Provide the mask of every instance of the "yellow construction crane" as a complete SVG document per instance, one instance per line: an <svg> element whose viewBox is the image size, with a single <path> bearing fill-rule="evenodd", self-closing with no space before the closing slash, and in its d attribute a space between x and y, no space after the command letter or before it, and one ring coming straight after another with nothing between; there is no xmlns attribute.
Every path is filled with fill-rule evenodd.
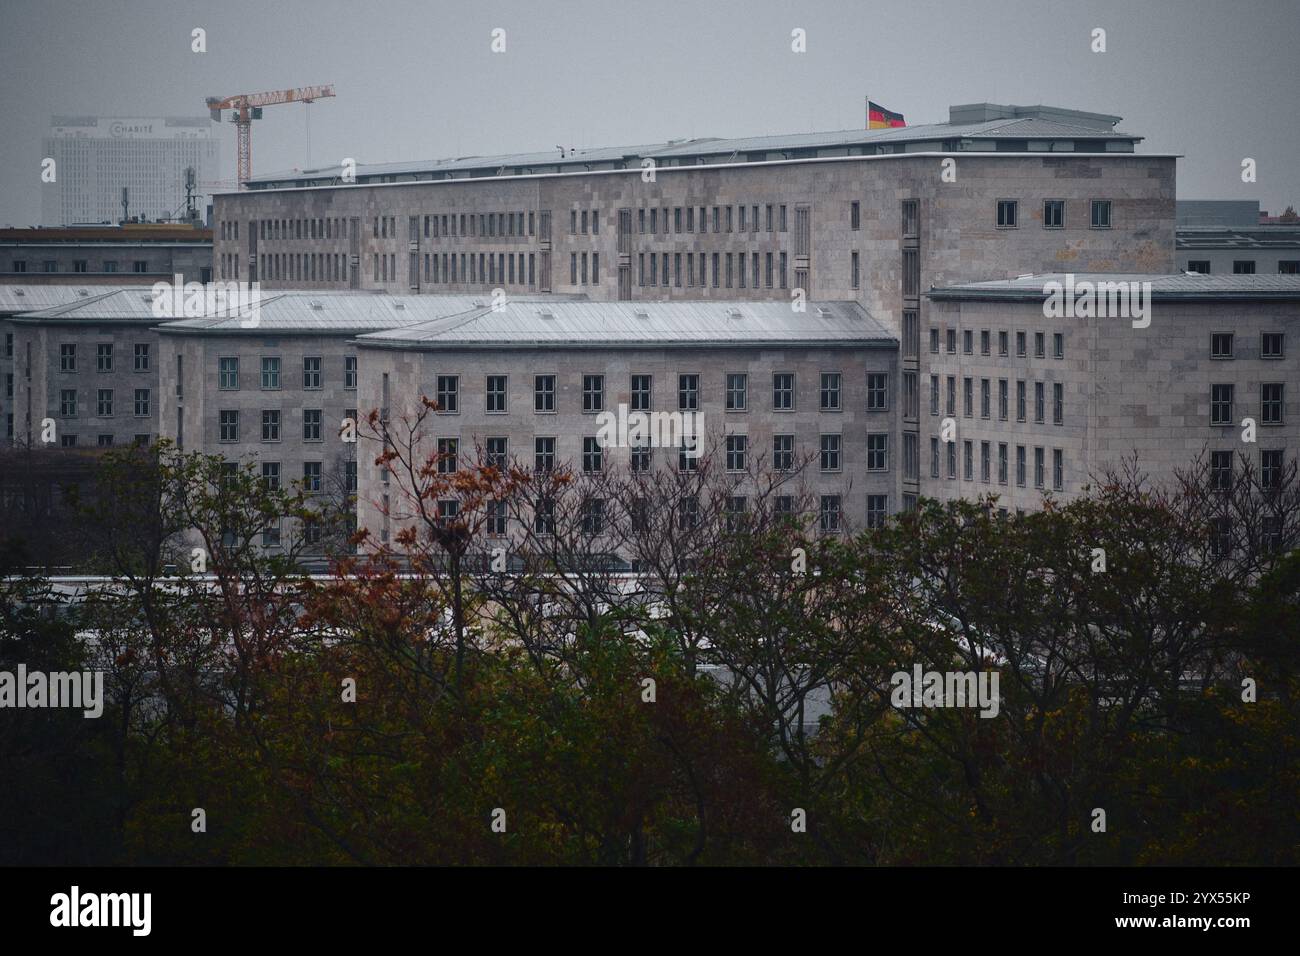
<svg viewBox="0 0 1300 956"><path fill-rule="evenodd" d="M261 118L263 106L297 102L310 103L319 98L330 98L335 96L333 85L320 85L286 90L234 95L226 97L208 97L205 101L212 119L217 122L221 122L223 110L233 110L231 120L236 124L237 136L237 187L243 189L251 175L251 121Z"/></svg>

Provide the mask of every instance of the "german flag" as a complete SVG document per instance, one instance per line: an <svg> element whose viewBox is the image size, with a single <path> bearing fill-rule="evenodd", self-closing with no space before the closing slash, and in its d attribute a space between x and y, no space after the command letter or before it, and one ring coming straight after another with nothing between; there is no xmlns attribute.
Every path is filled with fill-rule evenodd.
<svg viewBox="0 0 1300 956"><path fill-rule="evenodd" d="M898 128L906 126L903 114L892 112L867 99L867 129Z"/></svg>

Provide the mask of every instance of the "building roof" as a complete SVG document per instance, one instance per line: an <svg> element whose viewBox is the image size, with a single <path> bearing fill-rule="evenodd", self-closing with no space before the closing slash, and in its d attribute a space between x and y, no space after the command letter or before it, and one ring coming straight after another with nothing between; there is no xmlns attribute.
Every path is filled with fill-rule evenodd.
<svg viewBox="0 0 1300 956"><path fill-rule="evenodd" d="M732 346L736 347L841 346L896 348L896 337L855 302L810 302L805 312L795 312L788 302L708 301L642 303L624 302L534 302L512 299L502 309L482 308L460 315L359 336L357 344L371 347L409 349L558 348Z"/></svg>
<svg viewBox="0 0 1300 956"><path fill-rule="evenodd" d="M1011 279L966 283L943 287L932 287L927 294L931 299L974 300L1025 300L1044 299L1054 290L1046 288L1049 283L1060 283L1064 288L1069 282L1076 290L1081 282L1098 283L1132 282L1149 283L1152 299L1271 299L1300 300L1300 275L1205 275L1194 273L1152 274L1133 273L1123 274L1089 273L1085 274L1045 273L1021 276Z"/></svg>
<svg viewBox="0 0 1300 956"><path fill-rule="evenodd" d="M0 283L0 315L10 315L48 309L96 299L110 292L122 289L121 285L103 285L58 283L18 284Z"/></svg>
<svg viewBox="0 0 1300 956"><path fill-rule="evenodd" d="M411 324L422 323L489 307L490 295L392 295L356 290L279 290L262 292L257 303L256 325L250 325L250 314L221 308L219 302L203 303L216 307L212 314L189 318L173 319L157 314L152 286L96 287L95 294L15 316L16 322L103 323L119 322L154 324L167 333L258 335L265 333L353 335ZM520 301L582 300L584 296L548 296L539 299L525 298Z"/></svg>
<svg viewBox="0 0 1300 956"><path fill-rule="evenodd" d="M1231 250L1254 250L1259 251L1300 249L1300 224L1271 223L1248 226L1178 226L1176 230L1176 245L1178 249Z"/></svg>
<svg viewBox="0 0 1300 956"><path fill-rule="evenodd" d="M115 244L202 244L211 245L213 237L211 228L183 224L150 223L146 224L55 226L37 226L24 228L0 227L0 244L39 244L43 245L62 244L75 244L80 245L96 243Z"/></svg>
<svg viewBox="0 0 1300 956"><path fill-rule="evenodd" d="M1011 151L1068 151L1101 152L1130 152L1143 137L1114 129L1120 117L1042 106L998 106L990 103L950 107L950 122L871 130L863 129L726 138L707 137L630 146L548 150L498 155L481 155L392 163L357 164L355 183L433 180L639 168L642 160L653 159L659 168L729 162L756 162L932 150L951 151L967 150L994 151L1003 141ZM249 189L294 188L342 184L339 165L256 175L249 180Z"/></svg>

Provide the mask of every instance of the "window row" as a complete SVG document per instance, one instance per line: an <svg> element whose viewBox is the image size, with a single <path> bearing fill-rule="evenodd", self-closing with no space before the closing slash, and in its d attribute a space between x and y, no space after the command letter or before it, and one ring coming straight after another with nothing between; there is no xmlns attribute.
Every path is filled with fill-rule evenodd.
<svg viewBox="0 0 1300 956"><path fill-rule="evenodd" d="M837 433L818 435L817 451L805 459L793 434L772 435L769 463L773 472L792 473L806 462L816 462L819 472L830 473L843 471L843 436ZM724 437L724 465L727 472L746 472L753 464L749 435L731 434ZM885 433L869 433L866 437L866 471L884 472L889 470L889 435ZM581 472L595 474L605 471L607 449L596 435L582 438ZM533 438L533 469L544 474L555 470L557 463L557 437L540 436ZM437 472L441 474L455 474L461 462L459 438L446 437L436 439ZM510 461L508 438L491 435L483 441L483 464L505 469ZM655 468L655 447L647 443L629 448L629 469L634 472L648 472ZM675 455L678 472L687 473L698 470L699 458L685 442L671 453Z"/></svg>
<svg viewBox="0 0 1300 956"><path fill-rule="evenodd" d="M115 396L116 392L113 388L95 389L94 417L113 417L116 413ZM131 407L134 417L150 417L152 413L152 396L150 388L138 388L133 390ZM76 418L78 414L78 389L59 389L59 414L61 418L68 419Z"/></svg>
<svg viewBox="0 0 1300 956"><path fill-rule="evenodd" d="M1210 394L1210 425L1229 426L1237 424L1234 411L1235 389L1234 384L1212 384ZM1279 425L1284 423L1284 383L1261 383L1260 388L1260 424L1271 425Z"/></svg>
<svg viewBox="0 0 1300 956"><path fill-rule="evenodd" d="M61 343L59 347L59 371L72 373L79 371L79 349L77 343ZM97 372L114 372L115 346L111 343L98 343L94 346L95 368ZM152 367L151 361L152 351L150 343L134 343L132 347L132 372L149 372Z"/></svg>
<svg viewBox="0 0 1300 956"><path fill-rule="evenodd" d="M1042 207L1042 227L1046 229L1062 229L1066 227L1066 199L1044 199ZM1018 228L1020 201L1013 199L999 199L996 203L996 223L998 228L1007 229ZM1090 214L1089 227L1096 229L1110 228L1112 223L1112 204L1110 200L1094 199L1089 201Z"/></svg>
<svg viewBox="0 0 1300 956"><path fill-rule="evenodd" d="M996 463L993 459L994 443L985 440L978 443L979 463L977 480L975 458L976 442L964 439L961 443L961 477L965 480L993 483L995 467L997 484L1010 484L1010 444L1003 442L996 443ZM930 478L938 479L942 475L953 481L958 478L958 442L942 440L932 436L930 440ZM1033 487L1040 489L1047 488L1046 461L1046 449L1042 446L1033 446ZM1065 490L1064 455L1063 449L1051 449L1052 461L1051 489L1058 491ZM1024 445L1015 445L1015 486L1027 487L1028 452L1032 449Z"/></svg>
<svg viewBox="0 0 1300 956"><path fill-rule="evenodd" d="M1231 332L1211 332L1210 359L1232 359L1236 357L1236 335ZM1274 360L1284 358L1285 332L1260 332L1259 358Z"/></svg>
<svg viewBox="0 0 1300 956"><path fill-rule="evenodd" d="M750 375L736 372L723 374L723 394L726 411L744 411L750 409ZM843 375L839 372L823 372L818 375L817 406L820 411L838 411L843 409L844 389ZM434 398L441 414L455 414L460 412L461 380L459 375L437 375L434 384ZM796 411L796 378L794 372L779 372L772 375L772 411ZM602 374L583 374L582 379L582 411L594 414L607 408L606 377ZM703 400L700 374L689 373L677 375L677 408L681 411L699 411ZM533 375L533 411L541 413L556 412L557 374ZM485 381L485 411L494 414L506 414L508 398L508 375L487 375ZM886 411L889 407L888 373L867 373L866 380L866 411ZM653 375L633 374L630 378L630 411L651 411L653 403Z"/></svg>
<svg viewBox="0 0 1300 956"><path fill-rule="evenodd" d="M788 257L786 252L746 253L638 252L638 286L643 287L661 287L716 288L788 288ZM855 268L856 273L857 253L853 253Z"/></svg>
<svg viewBox="0 0 1300 956"><path fill-rule="evenodd" d="M120 273L121 262L116 260L102 260L98 271L104 273ZM16 273L27 273L34 270L29 270L29 262L24 259L13 259L11 263L10 271ZM147 260L131 260L131 271L136 274L145 274L151 271ZM90 261L86 259L77 259L72 262L72 273L90 273L89 267ZM60 269L58 260L47 260L41 260L41 272L46 273L58 273ZM159 267L158 272L165 271Z"/></svg>
<svg viewBox="0 0 1300 956"><path fill-rule="evenodd" d="M218 411L218 441L222 443L235 443L240 441L242 415L240 410L224 409ZM324 415L322 409L302 409L301 440L305 442L324 442ZM282 431L283 417L280 409L260 410L260 442L279 442L283 440ZM357 410L348 408L343 417L355 423L357 419Z"/></svg>
<svg viewBox="0 0 1300 956"><path fill-rule="evenodd" d="M646 235L726 233L788 232L787 205L770 203L765 205L681 206L641 208L636 210L638 234Z"/></svg>
<svg viewBox="0 0 1300 956"><path fill-rule="evenodd" d="M466 252L462 253L425 253L423 257L423 281L430 284L475 283L494 285L522 285L535 286L537 281L536 253L516 253ZM592 253L592 282L598 282L598 254ZM583 253L583 284L586 283L587 268L586 253Z"/></svg>
<svg viewBox="0 0 1300 956"><path fill-rule="evenodd" d="M1046 423L1047 385L1051 385L1052 424L1063 425L1065 417L1065 384L1059 382L1049 383L1033 381L1033 422ZM958 380L956 376L946 375L941 404L941 383L939 374L931 374L930 379L929 407L931 416L957 416ZM997 379L996 390L997 420L1010 421L1010 379ZM994 399L992 379L982 377L979 381L979 418L991 419ZM1015 380L1015 421L1028 422L1028 380ZM963 377L961 381L962 417L975 418L975 378Z"/></svg>
<svg viewBox="0 0 1300 956"><path fill-rule="evenodd" d="M931 354L939 354L942 337L947 354L957 354L959 329L946 327L932 327L929 331L929 350ZM979 333L979 355L992 356L994 330L982 329ZM1046 332L1036 330L1033 334L1034 358L1047 358ZM1015 355L1022 358L1028 356L1028 332L1024 330L1015 330ZM975 355L975 330L960 330L962 354ZM1010 332L1006 330L996 330L998 355L1003 357L1010 356ZM1055 332L1052 336L1052 358L1065 359L1065 333Z"/></svg>
<svg viewBox="0 0 1300 956"><path fill-rule="evenodd" d="M240 358L236 356L223 356L218 358L218 388L225 391L240 390ZM260 361L260 387L264 390L277 390L282 388L282 359L277 356L261 356ZM302 388L310 390L322 389L324 385L323 358L319 356L305 356L302 360ZM343 388L351 390L357 389L357 356L345 356L343 362Z"/></svg>

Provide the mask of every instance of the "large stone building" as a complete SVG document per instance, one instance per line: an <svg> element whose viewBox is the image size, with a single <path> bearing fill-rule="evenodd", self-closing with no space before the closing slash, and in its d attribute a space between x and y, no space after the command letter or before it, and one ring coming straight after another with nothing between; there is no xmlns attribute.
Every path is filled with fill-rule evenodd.
<svg viewBox="0 0 1300 956"><path fill-rule="evenodd" d="M513 301L501 307L483 307L450 319L396 327L356 338L363 373L358 398L363 409L379 409L404 440L399 423L417 413L420 395L434 400L440 408L423 430L418 458L437 452L444 462L473 461L478 453L542 470L564 461L576 472L690 470L706 455L713 469L736 477L731 505L742 508L768 483L759 476L790 475L787 497L816 507L821 528L829 532L879 522L898 508L902 454L897 448L899 413L892 396L898 372L898 343L891 333L853 302L812 303L802 312L785 303L614 303ZM362 457L359 522L386 542L393 532L388 513L399 509L387 477L369 454ZM637 412L651 416L647 435L603 431L602 413L624 421ZM653 425L685 415L691 437Z"/></svg>
<svg viewBox="0 0 1300 956"><path fill-rule="evenodd" d="M454 461L481 450L528 465L689 467L679 448L609 446L599 435L599 412L700 413L704 444L728 473L804 460L801 495L826 531L874 523L925 496L948 498L996 492L1009 510L1079 493L1092 477L1133 455L1160 481L1203 453L1220 475L1240 451L1271 481L1296 457L1296 361L1285 344L1300 334L1300 279L1284 276L1175 273L1174 156L1135 154L1137 136L1116 131L1117 117L1039 107L953 106L948 123L900 129L798 135L357 168L354 183L329 170L255 178L248 191L216 198L214 279L261 283L258 322L212 315L162 321L146 289L122 290L11 319L19 384L14 402L20 441L45 417L61 421L61 435L116 442L148 433L233 460L255 458L268 480L356 488L361 525L391 540L385 473L338 432L376 408L392 423L427 397L440 403L424 440ZM1107 292L1087 311L1048 300L1053 284L1151 283L1144 320L1100 316ZM121 420L120 389L134 398L149 389L146 414ZM144 346L147 368L111 364Z"/></svg>
<svg viewBox="0 0 1300 956"><path fill-rule="evenodd" d="M186 169L195 169L196 202L202 210L204 184L217 180L221 144L207 115L194 117L53 117L48 134L43 138L43 173L53 160L41 184L42 222L49 225L115 222L132 217L153 220L178 218L187 206Z"/></svg>
<svg viewBox="0 0 1300 956"><path fill-rule="evenodd" d="M1206 276L1182 273L1170 275L1041 275L964 284L931 290L925 413L924 494L943 499L995 492L1004 506L1027 510L1040 506L1044 491L1067 499L1130 458L1158 481L1168 482L1200 457L1219 474L1230 473L1243 453L1267 485L1294 463L1300 443L1300 366L1295 344L1300 332L1300 276ZM1137 290L1128 283L1150 283L1143 316L1120 315L1115 307ZM1087 314L1063 301L1090 288L1096 295ZM945 441L944 421L956 426Z"/></svg>
<svg viewBox="0 0 1300 956"><path fill-rule="evenodd" d="M1177 265L1181 270L1213 275L1300 274L1300 221L1264 221L1257 201L1180 200L1177 205Z"/></svg>
<svg viewBox="0 0 1300 956"><path fill-rule="evenodd" d="M0 284L17 283L25 285L78 283L113 284L146 284L161 280L170 282L178 273L187 282L209 282L212 277L212 230L183 224L148 223L127 225L96 225L46 228L0 229Z"/></svg>

